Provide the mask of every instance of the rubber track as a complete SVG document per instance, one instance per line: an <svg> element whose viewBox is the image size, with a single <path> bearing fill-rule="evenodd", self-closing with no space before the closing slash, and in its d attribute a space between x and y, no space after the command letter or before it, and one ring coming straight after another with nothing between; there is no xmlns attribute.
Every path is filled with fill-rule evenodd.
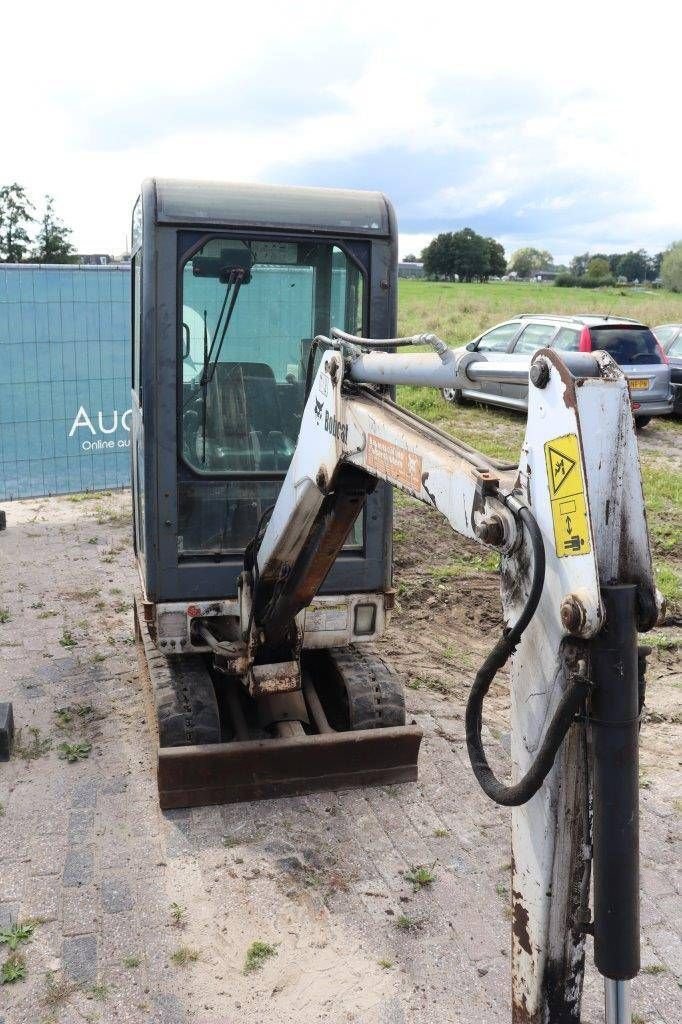
<svg viewBox="0 0 682 1024"><path fill-rule="evenodd" d="M375 652L354 646L332 649L328 653L330 660L343 681L347 693L350 730L356 730L405 725L405 696L402 680L392 667Z"/></svg>
<svg viewBox="0 0 682 1024"><path fill-rule="evenodd" d="M138 633L141 639L154 694L160 747L218 743L221 739L219 711L212 681L202 655L185 655L167 656L161 653L151 639L146 623L138 617Z"/></svg>

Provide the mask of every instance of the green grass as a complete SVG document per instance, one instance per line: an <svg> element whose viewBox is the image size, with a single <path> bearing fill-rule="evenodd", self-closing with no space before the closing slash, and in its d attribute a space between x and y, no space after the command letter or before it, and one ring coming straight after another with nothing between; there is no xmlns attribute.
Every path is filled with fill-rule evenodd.
<svg viewBox="0 0 682 1024"><path fill-rule="evenodd" d="M257 940L252 943L247 950L243 972L245 974L258 970L263 966L267 959L277 955L277 950L273 945Z"/></svg>
<svg viewBox="0 0 682 1024"><path fill-rule="evenodd" d="M452 346L465 344L484 330L518 313L565 313L572 314L590 311L626 315L651 325L682 320L682 296L663 291L636 291L617 287L597 290L579 289L563 289L532 283L461 284L401 279L399 283L399 334L412 334L426 331L436 333Z"/></svg>
<svg viewBox="0 0 682 1024"><path fill-rule="evenodd" d="M0 608L0 624L4 624L11 621L11 614L8 608Z"/></svg>
<svg viewBox="0 0 682 1024"><path fill-rule="evenodd" d="M199 961L199 953L195 948L184 945L175 950L170 957L171 962L176 966L183 967L195 962Z"/></svg>
<svg viewBox="0 0 682 1024"><path fill-rule="evenodd" d="M432 567L427 570L434 579L441 581L448 579L461 577L483 572L495 572L499 569L500 559L496 552L491 552L485 556L478 556L464 555L454 557L448 565Z"/></svg>
<svg viewBox="0 0 682 1024"><path fill-rule="evenodd" d="M29 761L38 759L46 755L50 751L52 744L51 738L42 736L42 730L38 727L31 726L26 729L31 739L25 739L22 728L18 729L15 736L14 749L14 756L25 761Z"/></svg>
<svg viewBox="0 0 682 1024"><path fill-rule="evenodd" d="M435 863L430 866L422 865L416 865L412 866L405 872L404 876L405 880L412 884L414 891L418 891L423 888L431 885L435 881L436 876L433 870Z"/></svg>
<svg viewBox="0 0 682 1024"><path fill-rule="evenodd" d="M20 944L30 940L36 926L36 922L32 921L27 921L22 923L18 922L13 924L8 928L0 929L0 944L6 944L11 951L15 951Z"/></svg>
<svg viewBox="0 0 682 1024"><path fill-rule="evenodd" d="M404 931L413 931L419 928L422 922L421 919L415 918L405 914L401 914L396 917L395 923L397 928Z"/></svg>
<svg viewBox="0 0 682 1024"><path fill-rule="evenodd" d="M63 742L58 745L59 758L64 759L69 763L75 763L81 760L87 759L92 749L91 744L86 742Z"/></svg>
<svg viewBox="0 0 682 1024"><path fill-rule="evenodd" d="M675 568L670 565L666 564L655 563L655 572L657 585L670 605L676 605L682 602L682 574Z"/></svg>
<svg viewBox="0 0 682 1024"><path fill-rule="evenodd" d="M22 954L17 953L13 953L3 962L0 968L0 980L3 984L10 984L25 978L27 970L25 960Z"/></svg>

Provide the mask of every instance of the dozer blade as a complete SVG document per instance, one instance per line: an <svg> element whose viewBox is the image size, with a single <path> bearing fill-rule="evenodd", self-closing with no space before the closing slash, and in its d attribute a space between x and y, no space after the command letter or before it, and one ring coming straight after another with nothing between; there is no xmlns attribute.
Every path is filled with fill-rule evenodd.
<svg viewBox="0 0 682 1024"><path fill-rule="evenodd" d="M201 655L166 657L152 641L139 604L136 600L135 625L140 670L151 728L161 741L157 757L157 776L160 806L165 809L255 800L330 790L416 781L418 776L418 754L423 731L416 724L334 731L306 678L305 690L318 731L312 734L300 734L248 739L247 724L239 713L238 684L226 689L235 739L221 743L217 699ZM346 652L336 658L347 679L362 675L362 660ZM388 704L383 708L385 721L397 712L395 683L383 683ZM353 719L363 726L371 717L360 700ZM367 684L373 690L379 683L380 665L374 660Z"/></svg>
<svg viewBox="0 0 682 1024"><path fill-rule="evenodd" d="M165 809L244 801L302 794L319 791L408 782L417 780L417 762L422 730L417 726L407 726L271 739L251 740L193 746L159 748L158 758L158 782L160 806Z"/></svg>

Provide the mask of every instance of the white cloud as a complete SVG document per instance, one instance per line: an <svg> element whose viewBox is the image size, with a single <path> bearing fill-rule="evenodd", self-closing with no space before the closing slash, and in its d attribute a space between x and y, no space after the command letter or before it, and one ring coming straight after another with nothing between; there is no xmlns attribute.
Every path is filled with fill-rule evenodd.
<svg viewBox="0 0 682 1024"><path fill-rule="evenodd" d="M411 228L405 239L427 239L433 219L485 216L486 231L516 244L551 244L579 251L608 242L613 249L642 244L653 249L682 234L682 206L679 201L679 148L673 135L677 119L677 34L669 4L650 2L645 19L614 18L611 6L576 1L561 16L535 0L520 7L495 1L473 11L431 0L403 10L384 0L370 4L349 0L339 10L305 0L291 6L268 0L250 8L195 0L194 4L117 1L116 7L77 2L62 6L38 1L3 13L3 34L13 45L3 47L3 145L0 154L0 183L19 179L37 201L48 191L82 251L122 251L129 231L130 210L142 177L153 175L269 181L285 167L294 175L319 161L368 170L361 184L376 188L376 157L384 151L410 153L409 180L396 210ZM515 209L519 226L509 224Z"/></svg>

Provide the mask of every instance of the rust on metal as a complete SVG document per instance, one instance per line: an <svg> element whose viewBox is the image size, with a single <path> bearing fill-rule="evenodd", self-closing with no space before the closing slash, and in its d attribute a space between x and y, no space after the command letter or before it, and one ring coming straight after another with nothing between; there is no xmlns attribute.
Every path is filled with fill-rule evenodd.
<svg viewBox="0 0 682 1024"><path fill-rule="evenodd" d="M521 895L518 891L513 891L512 896L513 900L512 915L512 931L521 948L530 956L532 956L532 949L528 930L529 914L521 899Z"/></svg>
<svg viewBox="0 0 682 1024"><path fill-rule="evenodd" d="M251 697L256 698L271 694L285 693L299 689L300 685L300 667L296 661L286 661L269 664L253 665L247 676L247 688Z"/></svg>

